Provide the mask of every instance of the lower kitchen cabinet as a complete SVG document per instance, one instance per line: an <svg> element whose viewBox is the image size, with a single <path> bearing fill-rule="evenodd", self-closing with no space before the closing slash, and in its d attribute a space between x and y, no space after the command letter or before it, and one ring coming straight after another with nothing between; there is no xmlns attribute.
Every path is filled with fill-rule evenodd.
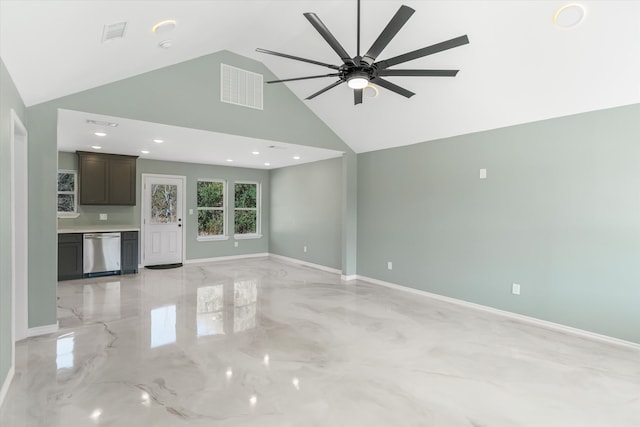
<svg viewBox="0 0 640 427"><path fill-rule="evenodd" d="M126 231L121 233L121 266L122 274L134 273L138 272L138 231Z"/></svg>
<svg viewBox="0 0 640 427"><path fill-rule="evenodd" d="M79 279L84 277L83 262L83 251L84 237L83 233L60 233L58 236L58 281L64 280ZM121 231L120 254L120 274L127 274L138 273L139 255L139 231Z"/></svg>
<svg viewBox="0 0 640 427"><path fill-rule="evenodd" d="M58 234L58 280L66 280L82 278L83 276L83 233L70 233L68 234Z"/></svg>

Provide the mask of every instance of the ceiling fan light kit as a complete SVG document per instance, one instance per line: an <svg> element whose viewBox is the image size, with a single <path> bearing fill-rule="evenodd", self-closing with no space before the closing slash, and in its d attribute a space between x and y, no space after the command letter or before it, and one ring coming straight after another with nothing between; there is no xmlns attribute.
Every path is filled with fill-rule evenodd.
<svg viewBox="0 0 640 427"><path fill-rule="evenodd" d="M414 93L382 78L390 76L456 77L459 70L392 69L390 67L470 43L467 35L458 37L384 60L375 62L378 56L406 23L415 10L403 4L364 55L360 56L360 0L357 0L357 55L352 58L315 13L307 13L303 14L312 25L342 60L342 65L335 65L283 53L257 48L256 51L329 68L336 72L327 74L292 78L268 81L265 83L274 83L331 77L338 77L337 81L309 96L305 99L309 100L345 82L354 92L354 105L361 104L363 100L363 89L372 83L410 99Z"/></svg>

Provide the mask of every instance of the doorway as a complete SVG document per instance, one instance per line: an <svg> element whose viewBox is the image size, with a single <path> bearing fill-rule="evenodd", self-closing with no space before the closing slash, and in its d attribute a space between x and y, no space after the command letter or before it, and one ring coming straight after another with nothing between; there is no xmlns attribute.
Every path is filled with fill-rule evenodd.
<svg viewBox="0 0 640 427"><path fill-rule="evenodd" d="M183 212L185 208L184 194L186 177L165 175L143 174L142 179L143 194L142 213L142 265L146 266L166 264L177 264L183 262L185 241Z"/></svg>

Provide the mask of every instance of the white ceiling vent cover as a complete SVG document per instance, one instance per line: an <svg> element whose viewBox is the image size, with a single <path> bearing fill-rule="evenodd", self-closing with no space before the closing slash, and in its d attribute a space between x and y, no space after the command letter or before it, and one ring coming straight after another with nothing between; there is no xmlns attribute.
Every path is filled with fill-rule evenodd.
<svg viewBox="0 0 640 427"><path fill-rule="evenodd" d="M102 40L103 43L116 39L123 38L127 26L127 22L120 22L114 24L106 25L104 26Z"/></svg>
<svg viewBox="0 0 640 427"><path fill-rule="evenodd" d="M256 109L263 110L263 76L259 74L224 64L221 64L221 101L224 102Z"/></svg>

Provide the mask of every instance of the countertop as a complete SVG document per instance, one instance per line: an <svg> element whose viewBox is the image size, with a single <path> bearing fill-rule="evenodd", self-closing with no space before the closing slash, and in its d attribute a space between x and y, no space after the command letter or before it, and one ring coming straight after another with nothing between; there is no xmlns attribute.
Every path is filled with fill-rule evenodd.
<svg viewBox="0 0 640 427"><path fill-rule="evenodd" d="M138 227L123 225L106 225L102 226L94 225L85 225L83 226L76 226L70 227L58 228L57 232L58 234L73 233L84 233L107 232L132 231L140 231L140 228Z"/></svg>

